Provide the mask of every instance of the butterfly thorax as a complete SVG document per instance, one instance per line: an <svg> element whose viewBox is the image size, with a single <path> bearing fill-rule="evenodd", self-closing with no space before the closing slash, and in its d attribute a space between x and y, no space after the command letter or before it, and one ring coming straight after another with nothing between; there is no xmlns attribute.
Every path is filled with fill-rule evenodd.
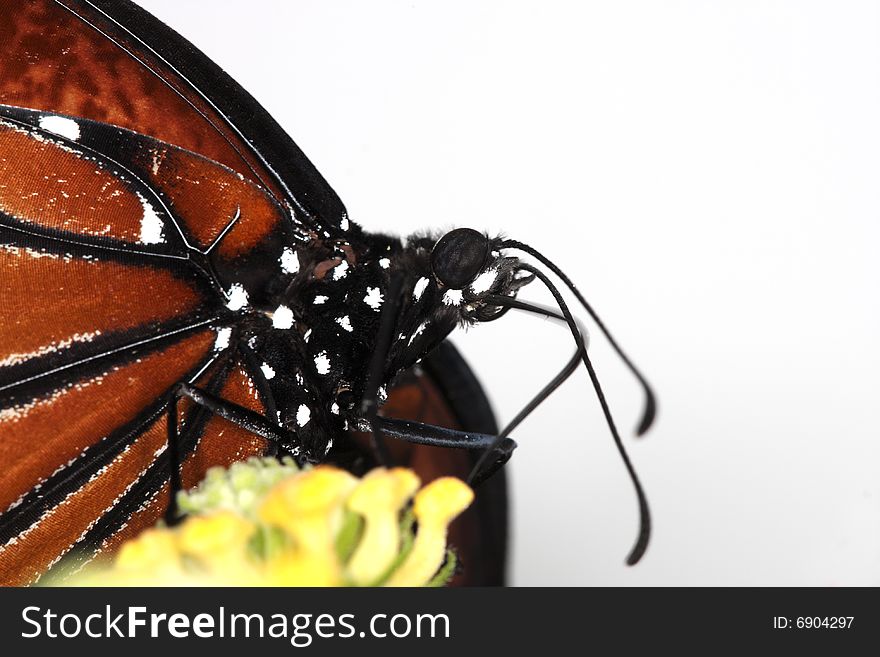
<svg viewBox="0 0 880 657"><path fill-rule="evenodd" d="M526 281L516 274L516 260L495 253L480 276L465 288L456 290L441 284L432 273L431 252L438 236L415 235L405 240L385 235L361 235L355 240L314 238L298 247L287 247L279 258L281 282L274 285L281 290L253 327L247 341L262 361L262 372L275 399L279 422L293 433L306 458L320 460L348 429L366 428L360 410L384 309L389 301L389 288L393 275L401 280L401 293L394 311L394 331L384 364L377 402L383 403L398 374L411 367L446 338L454 328L490 318L500 310L485 301L492 294L513 294Z"/></svg>

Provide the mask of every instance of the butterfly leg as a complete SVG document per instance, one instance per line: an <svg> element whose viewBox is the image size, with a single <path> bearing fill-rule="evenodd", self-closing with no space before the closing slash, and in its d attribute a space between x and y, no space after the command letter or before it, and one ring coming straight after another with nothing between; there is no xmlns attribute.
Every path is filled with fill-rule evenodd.
<svg viewBox="0 0 880 657"><path fill-rule="evenodd" d="M265 416L270 422L279 418L277 407L269 382L261 367L261 362L256 353L244 340L240 340L237 345L238 351L241 355L253 381L260 399L265 408ZM280 444L275 441L270 441L266 456L278 457L280 453Z"/></svg>
<svg viewBox="0 0 880 657"><path fill-rule="evenodd" d="M485 450L491 447L492 451L487 456L477 475L472 477L470 483L475 487L490 477L509 460L517 445L515 441L505 437L499 442L496 435L462 431L418 422L377 416L374 420L376 426L385 436L412 443L441 447L476 450Z"/></svg>
<svg viewBox="0 0 880 657"><path fill-rule="evenodd" d="M164 518L170 526L179 522L179 511L177 501L177 493L181 490L180 469L181 463L178 448L179 443L177 417L178 400L184 397L224 419L256 435L263 437L278 448L284 445L295 445L297 441L296 434L272 422L262 415L252 410L228 401L205 390L186 383L179 383L174 388L168 406L167 434L170 475L170 495Z"/></svg>
<svg viewBox="0 0 880 657"><path fill-rule="evenodd" d="M465 432L412 422L389 418L378 418L377 422L387 436L415 443L446 447L454 447L478 450L484 450L484 454L478 459L468 479L472 486L478 485L491 477L509 460L516 445L508 436L520 423L575 371L581 358L580 347L558 375L538 393L535 397L499 434L495 435ZM506 310L513 308L565 321L564 317L555 311L507 297L490 297L490 299ZM578 326L582 341L586 341L586 330Z"/></svg>
<svg viewBox="0 0 880 657"><path fill-rule="evenodd" d="M403 275L395 270L391 275L384 305L382 309L375 347L369 367L367 381L360 407L361 415L372 427L372 445L381 465L386 466L391 465L391 458L384 441L381 426L376 422L378 410L378 392L385 373L386 363L396 325L397 313L400 306Z"/></svg>

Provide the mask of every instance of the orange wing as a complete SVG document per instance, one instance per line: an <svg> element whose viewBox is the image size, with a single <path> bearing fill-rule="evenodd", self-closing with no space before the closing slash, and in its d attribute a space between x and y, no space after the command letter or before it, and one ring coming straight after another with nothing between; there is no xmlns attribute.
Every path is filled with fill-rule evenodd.
<svg viewBox="0 0 880 657"><path fill-rule="evenodd" d="M252 306L259 306L283 247L307 238L306 232L343 233L348 224L342 203L292 141L246 92L185 40L150 15L125 0L0 0L0 345L0 455L6 465L0 473L0 583L30 582L70 549L86 555L112 542L119 531L155 520L168 472L163 454L168 393L176 381L192 381L264 413L244 367L233 360L223 330L235 328L224 298L234 283L245 286ZM192 484L208 466L264 451L265 442L181 403L181 421L189 428L183 439L185 481Z"/></svg>
<svg viewBox="0 0 880 657"><path fill-rule="evenodd" d="M169 466L161 456L165 446L165 409L170 389L179 381L194 381L259 412L264 412L242 367L230 362L229 337L219 338L221 328L234 330L235 316L225 308L224 291L233 277L255 287L254 299L265 282L254 277L271 275L270 264L294 238L283 210L263 190L224 166L152 138L81 119L0 106L0 273L0 452L5 465L0 476L0 582L28 582L72 548L90 555L124 527L155 520ZM188 484L197 481L207 467L265 451L265 442L183 404L181 422L190 428L183 452L192 454L184 467Z"/></svg>
<svg viewBox="0 0 880 657"><path fill-rule="evenodd" d="M295 209L300 221L327 231L341 231L348 225L345 208L331 188L285 132L251 96L189 42L142 9L125 0L0 0L0 103L86 118L127 128L200 154L227 166L271 191L278 201Z"/></svg>
<svg viewBox="0 0 880 657"><path fill-rule="evenodd" d="M187 380L261 413L265 411L244 366L217 340L220 329L235 327L223 305L223 293L236 281L248 287L255 305L280 248L318 233L325 237L348 237L355 232L338 197L293 142L256 101L181 36L127 0L0 0L0 247L0 476L0 584L20 584L35 580L67 553L84 560L156 520L167 499L166 410L169 390L176 381ZM195 482L209 466L264 452L265 442L184 402L179 405L185 486Z"/></svg>

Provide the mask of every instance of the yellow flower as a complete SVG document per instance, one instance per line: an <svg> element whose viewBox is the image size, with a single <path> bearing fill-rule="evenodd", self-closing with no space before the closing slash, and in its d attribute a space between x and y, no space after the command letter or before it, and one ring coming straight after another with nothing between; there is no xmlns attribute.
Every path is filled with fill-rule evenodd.
<svg viewBox="0 0 880 657"><path fill-rule="evenodd" d="M126 542L121 548L116 558L115 567L117 581L96 581L94 585L147 586L162 582L166 585L174 585L186 578L173 535L161 528L153 528L145 531L133 540Z"/></svg>
<svg viewBox="0 0 880 657"><path fill-rule="evenodd" d="M412 470L377 468L360 479L343 470L324 465L300 471L292 462L280 463L271 459L255 459L232 466L231 470L213 469L197 489L182 495L182 506L190 513L179 526L151 528L122 546L112 563L88 568L69 582L74 585L303 586L379 585L416 586L447 580L456 564L446 546L447 526L474 498L469 486L454 478L439 479L418 492L420 481ZM413 539L413 516L419 525ZM409 502L416 495L410 511Z"/></svg>
<svg viewBox="0 0 880 657"><path fill-rule="evenodd" d="M145 531L135 539L124 544L120 550L116 559L116 565L119 570L132 573L145 571L176 572L180 569L179 557L173 535L161 528L153 528Z"/></svg>
<svg viewBox="0 0 880 657"><path fill-rule="evenodd" d="M277 556L268 565L270 576L276 578L280 585L338 585L341 581L341 567L335 551L335 536L341 526L344 501L356 484L358 480L348 472L329 466L321 466L280 482L268 493L259 510L259 516L262 521L282 528L293 541L293 551Z"/></svg>
<svg viewBox="0 0 880 657"><path fill-rule="evenodd" d="M225 511L203 516L193 516L181 525L180 531L176 532L178 549L183 556L192 560L192 565L217 585L247 585L257 575L257 571L248 560L241 557L247 553L247 546L256 529L256 524L230 511Z"/></svg>
<svg viewBox="0 0 880 657"><path fill-rule="evenodd" d="M441 566L446 555L446 540L449 523L471 504L474 496L473 491L461 480L451 477L443 477L432 482L416 494L413 510L418 524L418 530L412 550L398 569L392 574L387 583L388 586L421 586L428 583Z"/></svg>
<svg viewBox="0 0 880 657"><path fill-rule="evenodd" d="M401 468L387 469L377 468L366 475L348 499L347 504L349 509L363 517L365 525L362 537L347 566L348 575L355 584L368 585L376 583L388 570L400 551L400 511L420 486L419 478L411 471Z"/></svg>

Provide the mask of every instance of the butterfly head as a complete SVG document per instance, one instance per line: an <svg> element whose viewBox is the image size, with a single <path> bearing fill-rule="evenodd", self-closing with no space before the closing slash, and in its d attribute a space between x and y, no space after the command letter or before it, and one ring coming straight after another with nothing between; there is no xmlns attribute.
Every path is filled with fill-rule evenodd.
<svg viewBox="0 0 880 657"><path fill-rule="evenodd" d="M531 281L534 277L519 270L519 259L502 255L499 247L501 240L494 240L486 235L470 228L457 228L443 235L433 246L430 259L432 273L437 285L445 290L444 301L450 305L458 305L463 321L488 321L500 315L504 310L490 302L493 296L514 296L519 288Z"/></svg>

